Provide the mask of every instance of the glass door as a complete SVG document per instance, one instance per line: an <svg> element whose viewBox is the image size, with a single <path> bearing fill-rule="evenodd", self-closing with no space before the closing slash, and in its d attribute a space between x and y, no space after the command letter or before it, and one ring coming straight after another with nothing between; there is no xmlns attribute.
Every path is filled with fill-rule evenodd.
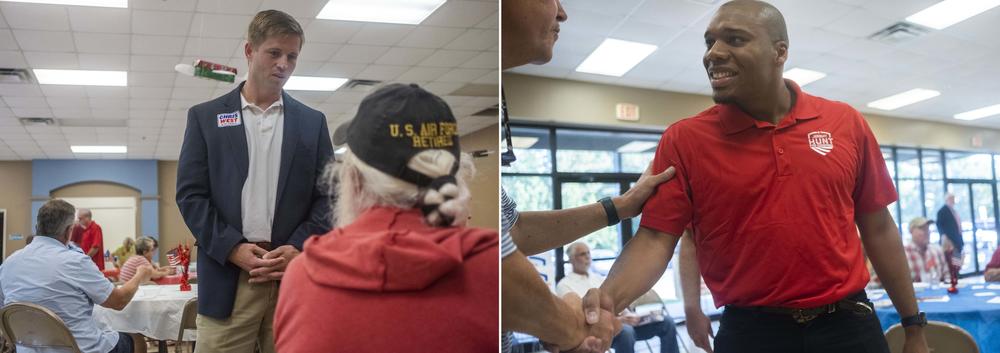
<svg viewBox="0 0 1000 353"><path fill-rule="evenodd" d="M955 197L955 208L960 218L964 244L963 253L964 260L960 275L981 273L997 245L997 210L995 185L991 183L971 182L949 182L947 188Z"/></svg>

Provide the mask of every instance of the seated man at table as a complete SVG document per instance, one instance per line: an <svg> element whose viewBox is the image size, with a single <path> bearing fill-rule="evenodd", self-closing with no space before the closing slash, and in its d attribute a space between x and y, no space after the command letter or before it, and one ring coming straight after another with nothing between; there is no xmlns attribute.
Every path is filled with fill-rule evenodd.
<svg viewBox="0 0 1000 353"><path fill-rule="evenodd" d="M985 281L990 282L1000 282L1000 246L994 252L992 256L991 261L987 264L986 269L984 275Z"/></svg>
<svg viewBox="0 0 1000 353"><path fill-rule="evenodd" d="M109 309L121 310L129 303L136 292L140 282L148 280L151 270L150 266L140 266L132 280L117 288L104 277L90 257L68 247L75 208L70 204L58 198L47 202L38 210L36 234L31 244L9 257L0 267L0 299L4 305L17 302L26 302L42 306L52 311L65 323L83 353L118 353L145 352L145 345L141 337L113 331L100 331L92 315L95 302ZM36 351L19 345L15 349L19 353Z"/></svg>
<svg viewBox="0 0 1000 353"><path fill-rule="evenodd" d="M913 282L934 283L939 283L948 280L949 271L946 259L942 248L936 244L929 243L929 226L935 222L922 217L914 217L909 224L909 231L911 235L911 241L903 247L906 253Z"/></svg>
<svg viewBox="0 0 1000 353"><path fill-rule="evenodd" d="M634 352L634 346L637 340L646 340L656 336L660 338L660 353L677 353L679 350L676 339L676 328L671 317L667 315L663 321L655 321L641 324L642 317L627 310L618 318L622 323L622 331L613 338L612 345L616 353L629 353ZM590 250L587 244L580 242L575 242L569 246L567 250L573 270L556 285L557 294L561 297L569 293L575 293L580 296L585 295L590 288L599 288L604 279L597 275L589 272L591 261Z"/></svg>
<svg viewBox="0 0 1000 353"><path fill-rule="evenodd" d="M121 281L128 281L134 277L138 268L145 265L153 267L152 260L153 255L157 249L157 242L152 237L139 237L135 244L135 254L126 261L122 266L120 274ZM161 278L165 276L173 274L175 268L171 267L155 268L151 271L150 279L153 280Z"/></svg>

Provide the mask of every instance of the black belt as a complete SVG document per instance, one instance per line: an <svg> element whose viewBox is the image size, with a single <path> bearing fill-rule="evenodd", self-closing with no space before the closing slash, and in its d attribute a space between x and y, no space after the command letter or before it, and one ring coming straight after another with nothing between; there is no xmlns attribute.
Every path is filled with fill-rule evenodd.
<svg viewBox="0 0 1000 353"><path fill-rule="evenodd" d="M761 306L753 306L747 307L741 306L727 305L727 310L731 308L742 310L753 311L773 314L788 315L792 317L797 323L806 323L816 318L821 315L834 313L839 309L862 315L874 313L874 307L867 299L865 292L861 291L838 301L833 303L811 308L796 308Z"/></svg>

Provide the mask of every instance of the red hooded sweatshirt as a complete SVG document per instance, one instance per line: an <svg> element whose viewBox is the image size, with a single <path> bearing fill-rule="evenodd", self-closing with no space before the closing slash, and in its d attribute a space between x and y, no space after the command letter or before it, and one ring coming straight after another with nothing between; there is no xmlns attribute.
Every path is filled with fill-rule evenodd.
<svg viewBox="0 0 1000 353"><path fill-rule="evenodd" d="M421 210L375 207L360 215L354 223L319 237L312 237L305 242L304 251L288 267L282 281L274 322L277 353L335 352L496 352L499 344L498 323L498 234L496 230L459 227L430 227L424 224Z"/></svg>

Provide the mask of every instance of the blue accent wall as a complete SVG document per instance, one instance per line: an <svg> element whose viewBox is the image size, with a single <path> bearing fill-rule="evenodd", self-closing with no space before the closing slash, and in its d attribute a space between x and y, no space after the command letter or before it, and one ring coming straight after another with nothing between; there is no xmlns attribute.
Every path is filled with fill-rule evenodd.
<svg viewBox="0 0 1000 353"><path fill-rule="evenodd" d="M86 182L109 182L126 185L138 190L143 198L154 198L159 195L158 184L157 162L153 160L33 160L32 165L32 229L35 229L38 209L46 202L39 199L47 199L52 191L68 185ZM158 239L159 225L158 201L154 199L143 199L141 203L141 234L153 237Z"/></svg>

